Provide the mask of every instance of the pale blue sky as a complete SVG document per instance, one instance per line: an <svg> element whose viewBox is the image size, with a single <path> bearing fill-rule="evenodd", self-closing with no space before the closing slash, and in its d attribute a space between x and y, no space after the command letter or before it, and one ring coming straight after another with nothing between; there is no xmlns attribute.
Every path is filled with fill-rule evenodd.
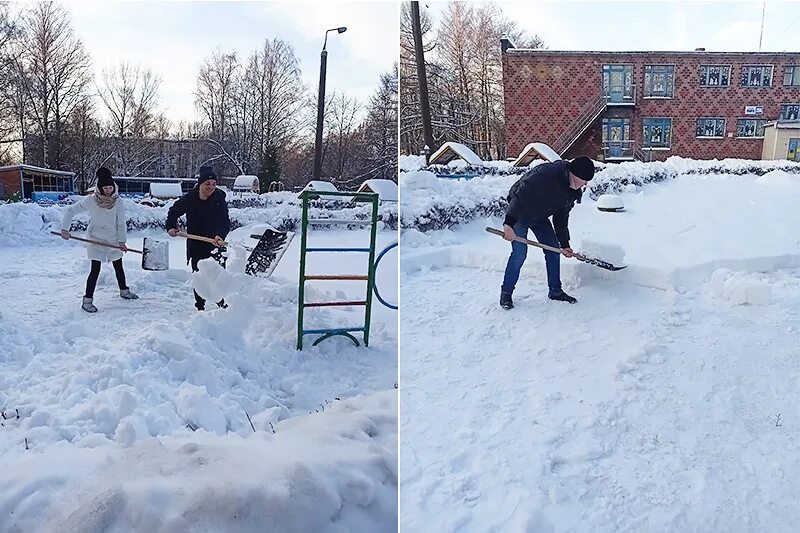
<svg viewBox="0 0 800 533"><path fill-rule="evenodd" d="M703 46L709 51L758 51L762 12L762 1L724 1L688 2L666 1L640 2L634 1L495 2L506 16L514 20L531 34L539 34L551 50L643 51L654 50L690 51ZM779 51L800 52L800 1L767 1L766 5L762 51ZM447 2L423 1L420 5L431 12L437 22Z"/></svg>
<svg viewBox="0 0 800 533"><path fill-rule="evenodd" d="M201 118L196 116L192 95L199 64L217 47L225 51L235 51L244 59L268 38L280 38L292 44L299 59L303 78L315 95L317 90L320 54L326 29L341 26L349 27L344 34L329 33L327 89L347 92L365 103L377 85L380 74L391 69L398 53L399 30L398 23L399 4L395 2L167 2L131 1L127 2L83 0L65 3L72 15L74 27L94 60L97 77L103 69L115 65L122 59L151 68L162 77L161 102L168 118L174 121Z"/></svg>

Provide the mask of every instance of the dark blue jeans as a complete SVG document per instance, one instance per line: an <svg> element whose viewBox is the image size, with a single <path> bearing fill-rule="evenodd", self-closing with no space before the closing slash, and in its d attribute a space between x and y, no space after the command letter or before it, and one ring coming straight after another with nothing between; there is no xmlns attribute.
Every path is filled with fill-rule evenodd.
<svg viewBox="0 0 800 533"><path fill-rule="evenodd" d="M527 256L529 245L518 242L511 241L512 251L508 260L501 289L502 293L512 294L519 278L521 268ZM519 221L512 227L517 236L526 238L528 229L532 230L538 242L555 247L561 247L549 218L545 218L534 222L530 227L523 222ZM543 250L545 257L548 285L550 291L559 291L562 287L560 279L560 253Z"/></svg>

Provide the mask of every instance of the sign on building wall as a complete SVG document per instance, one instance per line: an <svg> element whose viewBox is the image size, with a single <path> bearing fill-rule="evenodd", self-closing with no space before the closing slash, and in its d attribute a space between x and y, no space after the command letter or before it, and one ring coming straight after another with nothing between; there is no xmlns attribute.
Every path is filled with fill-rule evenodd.
<svg viewBox="0 0 800 533"><path fill-rule="evenodd" d="M763 106L745 106L745 115L762 115L763 113Z"/></svg>

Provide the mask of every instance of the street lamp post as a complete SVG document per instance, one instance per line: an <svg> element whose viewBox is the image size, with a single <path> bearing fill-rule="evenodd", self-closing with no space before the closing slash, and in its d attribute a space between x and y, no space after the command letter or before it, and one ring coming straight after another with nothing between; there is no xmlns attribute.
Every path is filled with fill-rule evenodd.
<svg viewBox="0 0 800 533"><path fill-rule="evenodd" d="M321 53L318 102L315 149L313 173L312 180L320 180L322 157L322 137L324 109L325 87L326 74L327 52L326 48L328 32L335 31L340 34L346 31L346 26L326 30L324 44Z"/></svg>

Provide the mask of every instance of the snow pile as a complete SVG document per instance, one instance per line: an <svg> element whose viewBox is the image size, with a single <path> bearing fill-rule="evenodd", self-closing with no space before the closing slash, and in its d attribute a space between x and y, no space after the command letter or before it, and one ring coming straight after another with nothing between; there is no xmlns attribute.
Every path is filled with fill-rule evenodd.
<svg viewBox="0 0 800 533"><path fill-rule="evenodd" d="M0 460L0 513L3 517L2 531L211 531L244 532L269 530L295 532L397 531L397 392L389 391L331 404L323 412L270 425L256 422L256 432L218 437L200 430L172 437L146 439L126 447L106 446L94 441L78 447L56 446L46 452L7 451Z"/></svg>
<svg viewBox="0 0 800 533"><path fill-rule="evenodd" d="M420 155L400 155L398 161L398 167L401 172L407 172L419 170L425 167L425 157Z"/></svg>
<svg viewBox="0 0 800 533"><path fill-rule="evenodd" d="M728 269L719 269L713 272L709 285L711 293L714 297L729 301L738 305L746 304L755 305L769 305L771 298L771 288L768 282L763 279L763 275L734 272Z"/></svg>
<svg viewBox="0 0 800 533"><path fill-rule="evenodd" d="M227 296L241 290L245 285L247 281L244 277L244 272L234 274L225 269L215 259L207 259L198 262L198 272L192 274L192 284L193 288L201 297L210 302L218 302Z"/></svg>

